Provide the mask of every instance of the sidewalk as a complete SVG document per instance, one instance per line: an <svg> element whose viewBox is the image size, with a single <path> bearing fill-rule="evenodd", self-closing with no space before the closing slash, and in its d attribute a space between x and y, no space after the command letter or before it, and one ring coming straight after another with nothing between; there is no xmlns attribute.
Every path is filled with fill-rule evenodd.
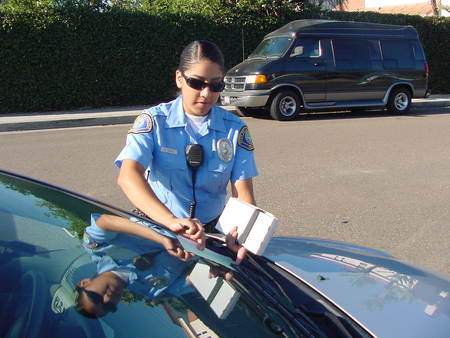
<svg viewBox="0 0 450 338"><path fill-rule="evenodd" d="M17 131L43 129L64 128L102 125L123 124L131 124L139 113L149 106L134 106L132 107L80 110L59 112L39 113L0 114L0 132L9 131ZM441 107L446 107L450 106L450 95L432 95L427 98L421 99L412 99L412 108ZM234 111L236 107L230 106L223 106L226 110Z"/></svg>

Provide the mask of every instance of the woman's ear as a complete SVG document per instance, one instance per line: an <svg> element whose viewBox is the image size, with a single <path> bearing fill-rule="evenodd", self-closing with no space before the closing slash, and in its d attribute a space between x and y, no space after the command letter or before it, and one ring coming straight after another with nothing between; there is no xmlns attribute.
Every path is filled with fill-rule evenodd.
<svg viewBox="0 0 450 338"><path fill-rule="evenodd" d="M92 279L86 278L85 278L81 280L77 283L77 286L84 288L86 287L90 284L91 280Z"/></svg>
<svg viewBox="0 0 450 338"><path fill-rule="evenodd" d="M181 89L182 87L182 82L183 78L182 74L180 70L176 70L175 77L176 83L178 88Z"/></svg>

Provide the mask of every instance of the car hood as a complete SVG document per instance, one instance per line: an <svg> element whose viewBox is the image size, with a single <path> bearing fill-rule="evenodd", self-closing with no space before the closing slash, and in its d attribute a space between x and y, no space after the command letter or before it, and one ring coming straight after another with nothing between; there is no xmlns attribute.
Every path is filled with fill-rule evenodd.
<svg viewBox="0 0 450 338"><path fill-rule="evenodd" d="M247 59L232 68L227 72L226 76L241 76L257 74L263 74L266 67L270 64L270 65L279 60L279 58L250 58L252 59Z"/></svg>
<svg viewBox="0 0 450 338"><path fill-rule="evenodd" d="M340 308L374 335L382 337L426 337L433 331L433 337L447 337L450 330L450 281L446 278L400 262L388 254L371 249L339 242L305 238L279 238L272 239L264 254L268 258L309 285Z"/></svg>

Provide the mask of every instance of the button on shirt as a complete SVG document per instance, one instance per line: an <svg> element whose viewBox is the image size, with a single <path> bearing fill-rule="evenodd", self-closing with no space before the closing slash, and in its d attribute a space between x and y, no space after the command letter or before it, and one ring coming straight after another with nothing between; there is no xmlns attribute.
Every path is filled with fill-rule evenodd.
<svg viewBox="0 0 450 338"><path fill-rule="evenodd" d="M185 149L188 144L201 144L204 150L204 157L203 162L196 174L195 195L197 203L195 216L205 223L209 222L219 216L225 206L227 182L247 179L258 175L253 153L253 146L245 148L240 145L240 138L245 125L238 117L217 106L213 106L205 121L198 131L194 132L187 121L180 96L176 100L153 107L144 111L149 122L148 128L141 131L131 130L127 137L126 145L115 161L116 166L120 167L124 159L131 159L136 161L149 171L148 182L158 198L175 216L180 218L189 217L189 208L193 201L192 174L186 162ZM218 141L222 139L228 139L232 147L233 157L227 161L222 160L217 148Z"/></svg>

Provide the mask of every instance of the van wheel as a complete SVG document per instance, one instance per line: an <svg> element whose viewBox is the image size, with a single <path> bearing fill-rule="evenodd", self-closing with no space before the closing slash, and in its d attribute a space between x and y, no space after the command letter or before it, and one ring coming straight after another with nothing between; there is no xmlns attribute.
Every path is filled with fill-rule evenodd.
<svg viewBox="0 0 450 338"><path fill-rule="evenodd" d="M403 114L408 112L410 108L411 102L411 95L408 89L404 88L396 88L391 93L387 104L387 108L391 113L396 114Z"/></svg>
<svg viewBox="0 0 450 338"><path fill-rule="evenodd" d="M281 121L285 121L294 120L297 116L300 110L301 102L298 94L291 90L286 90L276 94L271 103L270 108L270 114L273 119Z"/></svg>

